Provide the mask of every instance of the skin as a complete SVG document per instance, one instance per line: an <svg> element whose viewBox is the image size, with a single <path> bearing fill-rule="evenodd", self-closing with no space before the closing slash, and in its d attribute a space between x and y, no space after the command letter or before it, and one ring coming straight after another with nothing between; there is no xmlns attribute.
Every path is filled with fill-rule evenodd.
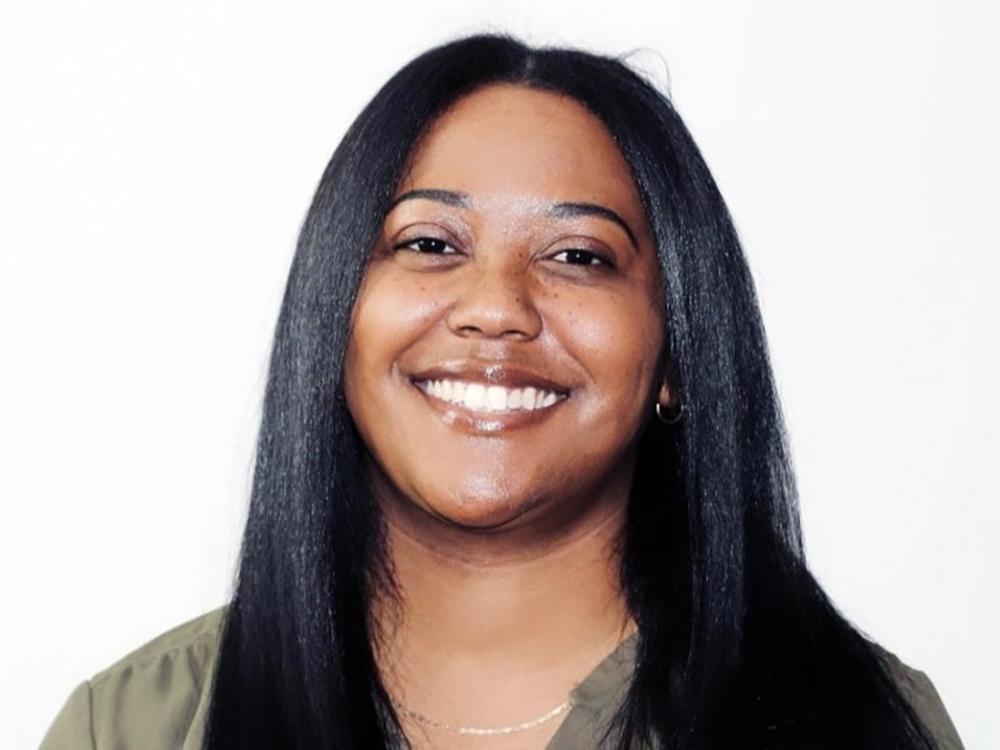
<svg viewBox="0 0 1000 750"><path fill-rule="evenodd" d="M466 95L440 117L413 150L397 198L415 190L445 190L466 195L464 207L424 197L399 201L387 214L355 306L345 369L346 401L369 452L369 474L385 521L399 601L373 603L378 663L390 694L428 717L454 724L497 726L529 720L554 707L634 628L619 589L620 540L639 440L657 402L673 404L659 357L664 335L659 269L649 228L626 162L603 124L572 98L500 83ZM536 422L516 429L472 429L447 418L411 381L412 374L454 360L520 364L569 388L569 396ZM544 747L562 719L507 737L465 738L404 719L404 728L416 747ZM551 202L593 203L617 213L629 230L606 218L589 214L557 217L544 213Z"/></svg>

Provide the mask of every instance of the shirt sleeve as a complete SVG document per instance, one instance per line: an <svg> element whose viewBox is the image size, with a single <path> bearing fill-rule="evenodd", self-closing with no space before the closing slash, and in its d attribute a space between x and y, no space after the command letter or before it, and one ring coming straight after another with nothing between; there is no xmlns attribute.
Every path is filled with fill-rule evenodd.
<svg viewBox="0 0 1000 750"><path fill-rule="evenodd" d="M40 750L95 750L92 727L91 685L88 679L80 684L70 695L50 726L41 743Z"/></svg>
<svg viewBox="0 0 1000 750"><path fill-rule="evenodd" d="M964 746L938 692L926 673L906 664L893 654L884 651L888 659L888 665L904 696L925 726L931 733L940 750L964 750Z"/></svg>
<svg viewBox="0 0 1000 750"><path fill-rule="evenodd" d="M911 668L907 668L909 680L909 697L914 708L932 734L942 750L964 750L964 746L938 692L929 678L924 672Z"/></svg>

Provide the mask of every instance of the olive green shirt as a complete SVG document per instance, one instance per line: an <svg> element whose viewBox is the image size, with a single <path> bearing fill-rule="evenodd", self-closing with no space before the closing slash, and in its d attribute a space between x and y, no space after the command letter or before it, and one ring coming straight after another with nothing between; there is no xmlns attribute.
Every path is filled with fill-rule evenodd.
<svg viewBox="0 0 1000 750"><path fill-rule="evenodd" d="M164 633L90 679L83 682L71 694L42 741L41 750L201 750L210 694L210 680L216 659L225 607L221 607ZM634 634L610 654L571 692L572 707L548 745L546 750L584 750L595 747L624 695L634 666L636 639ZM923 672L910 668L893 655L885 653L908 698L945 750L960 750L963 746L934 686Z"/></svg>

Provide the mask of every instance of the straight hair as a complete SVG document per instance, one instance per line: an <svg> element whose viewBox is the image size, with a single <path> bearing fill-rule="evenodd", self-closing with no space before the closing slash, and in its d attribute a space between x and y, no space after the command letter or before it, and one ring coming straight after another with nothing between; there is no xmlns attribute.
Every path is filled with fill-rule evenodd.
<svg viewBox="0 0 1000 750"><path fill-rule="evenodd" d="M461 97L489 84L507 83L574 98L604 123L628 164L654 237L663 286L666 359L684 417L672 427L653 419L641 440L625 528L621 586L639 630L635 674L605 738L606 746L695 748L931 748L931 738L893 679L883 652L839 614L807 568L803 552L793 471L753 282L727 207L694 141L666 95L619 58L569 48L533 47L508 34L477 34L442 44L416 57L389 79L353 122L325 168L300 232L273 338L246 526L213 681L206 744L207 748L387 748L407 745L375 664L370 603L375 590L393 591L383 524L364 472L365 448L345 404L343 367L353 308L369 254L412 151L434 120Z"/></svg>

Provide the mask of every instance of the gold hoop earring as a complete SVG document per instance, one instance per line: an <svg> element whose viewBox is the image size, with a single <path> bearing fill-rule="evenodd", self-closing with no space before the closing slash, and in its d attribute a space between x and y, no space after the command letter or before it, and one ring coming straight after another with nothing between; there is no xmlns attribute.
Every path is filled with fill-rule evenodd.
<svg viewBox="0 0 1000 750"><path fill-rule="evenodd" d="M661 404L658 401L655 406L656 415L664 424L671 425L677 424L680 420L683 414L683 404L679 403L674 411L670 414L665 416L662 410Z"/></svg>

